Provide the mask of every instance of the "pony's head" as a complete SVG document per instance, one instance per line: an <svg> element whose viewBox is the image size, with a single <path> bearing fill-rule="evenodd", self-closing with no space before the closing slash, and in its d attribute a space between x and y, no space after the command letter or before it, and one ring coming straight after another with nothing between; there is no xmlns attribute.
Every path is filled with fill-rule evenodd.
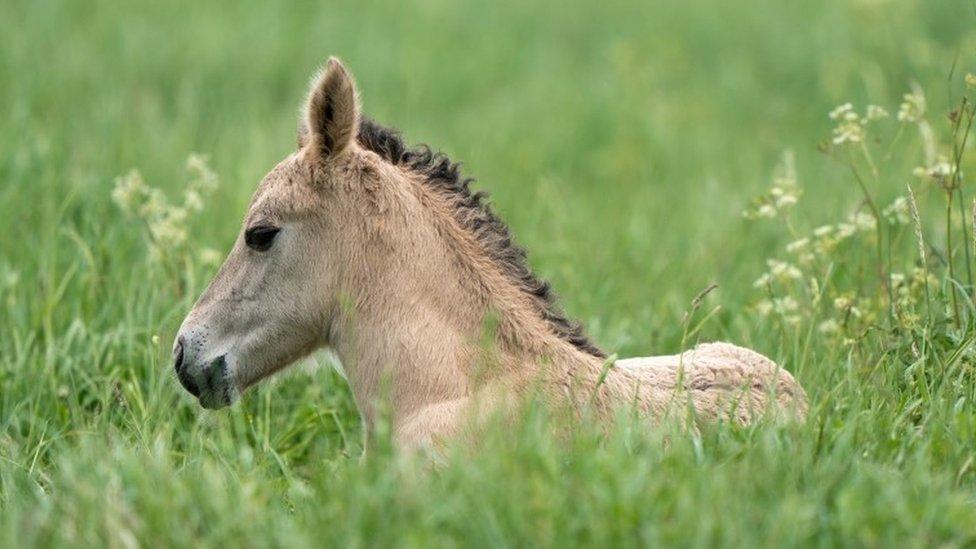
<svg viewBox="0 0 976 549"><path fill-rule="evenodd" d="M369 326L386 334L403 327L388 319L430 314L428 326L437 321L455 327L480 322L486 308L497 306L489 295L493 288L504 287L504 299L585 352L600 354L555 307L547 284L535 278L524 262L524 252L512 243L506 228L482 201L482 195L469 193L467 180L459 177L457 165L423 147L408 150L397 134L362 118L354 79L334 57L314 79L299 123L298 148L264 177L253 196L238 237L224 264L183 322L174 345L175 368L181 384L208 409L231 405L244 390L320 347L348 340L356 325L341 322L347 312L381 311L383 326Z"/></svg>
<svg viewBox="0 0 976 549"><path fill-rule="evenodd" d="M369 260L365 244L373 228L366 222L372 206L362 188L376 186L383 179L396 174L356 144L360 113L357 94L352 77L338 60L333 57L314 79L299 126L299 148L266 174L252 198L237 240L217 274L183 322L174 346L175 369L182 385L208 409L230 405L244 389L329 342L330 321L337 307L343 279L353 267Z"/></svg>

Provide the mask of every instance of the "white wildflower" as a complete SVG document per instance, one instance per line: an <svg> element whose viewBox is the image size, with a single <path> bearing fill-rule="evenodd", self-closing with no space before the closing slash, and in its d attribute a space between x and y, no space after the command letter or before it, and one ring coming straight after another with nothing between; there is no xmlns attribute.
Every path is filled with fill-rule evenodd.
<svg viewBox="0 0 976 549"><path fill-rule="evenodd" d="M818 332L825 334L832 334L836 333L840 331L840 324L834 319L829 319L822 322L818 325Z"/></svg>
<svg viewBox="0 0 976 549"><path fill-rule="evenodd" d="M121 210L128 215L133 215L142 201L148 190L140 173L136 170L132 170L125 175L117 177L111 195L112 199Z"/></svg>
<svg viewBox="0 0 976 549"><path fill-rule="evenodd" d="M775 206L778 208L783 208L791 206L798 202L798 197L793 194L784 193L775 198Z"/></svg>
<svg viewBox="0 0 976 549"><path fill-rule="evenodd" d="M787 253L795 253L802 250L806 249L808 247L810 240L809 238L801 238L787 244L786 249Z"/></svg>
<svg viewBox="0 0 976 549"><path fill-rule="evenodd" d="M873 231L876 227L876 221L873 216L865 212L859 212L852 216L851 221L854 226L859 230L864 231Z"/></svg>
<svg viewBox="0 0 976 549"><path fill-rule="evenodd" d="M783 210L792 206L798 202L800 195L800 190L796 181L795 161L792 152L788 150L784 152L783 159L774 171L773 182L768 192L755 200L752 207L743 211L742 216L748 219L765 218L775 218Z"/></svg>
<svg viewBox="0 0 976 549"><path fill-rule="evenodd" d="M941 179L947 178L955 172L956 166L943 157L936 164L929 168L928 173L929 176L934 178Z"/></svg>
<svg viewBox="0 0 976 549"><path fill-rule="evenodd" d="M780 315L786 315L795 311L799 308L798 302L793 298L789 296L782 297L773 299L773 310Z"/></svg>
<svg viewBox="0 0 976 549"><path fill-rule="evenodd" d="M912 173L916 176L923 179L928 178L935 180L945 180L951 177L956 171L956 165L948 160L944 155L939 155L935 161L929 166L925 167L921 166L914 169Z"/></svg>
<svg viewBox="0 0 976 549"><path fill-rule="evenodd" d="M144 199L138 210L138 215L149 221L161 217L165 214L169 207L166 197L160 189L147 187L144 193Z"/></svg>
<svg viewBox="0 0 976 549"><path fill-rule="evenodd" d="M865 118L870 121L880 120L889 116L888 112L884 108L877 105L871 105L867 106Z"/></svg>
<svg viewBox="0 0 976 549"><path fill-rule="evenodd" d="M856 143L864 141L866 133L863 125L860 119L854 120L846 120L836 126L833 131L833 143L838 145L847 142Z"/></svg>
<svg viewBox="0 0 976 549"><path fill-rule="evenodd" d="M757 216L760 217L773 218L776 214L776 209L770 204L762 204L756 211Z"/></svg>
<svg viewBox="0 0 976 549"><path fill-rule="evenodd" d="M852 236L856 233L858 227L851 223L838 223L837 228L835 235L838 240L843 240Z"/></svg>
<svg viewBox="0 0 976 549"><path fill-rule="evenodd" d="M916 123L922 120L926 110L926 100L920 88L916 88L913 92L905 94L897 115L898 121Z"/></svg>
<svg viewBox="0 0 976 549"><path fill-rule="evenodd" d="M850 102L840 105L831 111L828 115L830 119L834 120L838 120L843 119L849 114L853 112L853 107Z"/></svg>
<svg viewBox="0 0 976 549"><path fill-rule="evenodd" d="M211 192L216 189L218 182L218 177L215 171L210 168L208 157L197 153L193 153L188 156L186 163L186 168L189 173L191 178L187 185L192 190L196 190L205 194Z"/></svg>
<svg viewBox="0 0 976 549"><path fill-rule="evenodd" d="M813 233L815 237L822 238L828 236L834 232L834 226L830 225L825 225L814 229Z"/></svg>
<svg viewBox="0 0 976 549"><path fill-rule="evenodd" d="M853 109L853 107L850 103L846 103L837 107L829 113L829 117L833 120L839 121L837 125L833 130L833 143L837 145L849 142L855 143L863 141L866 135L865 126L868 120L866 118L862 119Z"/></svg>
<svg viewBox="0 0 976 549"><path fill-rule="evenodd" d="M188 211L198 212L202 211L204 204L202 196L195 190L187 190L185 194L184 202L184 206Z"/></svg>
<svg viewBox="0 0 976 549"><path fill-rule="evenodd" d="M149 228L156 246L162 249L168 249L180 247L184 244L187 238L186 219L188 213L184 209L171 207L156 219L150 222Z"/></svg>
<svg viewBox="0 0 976 549"><path fill-rule="evenodd" d="M217 174L209 167L206 156L191 153L185 165L189 175L184 192L184 200L181 206L171 204L162 190L146 185L138 171L134 169L124 176L117 178L112 194L113 201L126 213L140 217L148 229L147 236L150 260L155 262L168 260L188 252L186 245L188 238L187 220L190 214L202 211L207 197L217 187ZM206 250L201 256L201 260L205 263L212 261L219 263L219 253L214 260Z"/></svg>
<svg viewBox="0 0 976 549"><path fill-rule="evenodd" d="M789 280L795 280L802 277L802 272L795 266L787 262L772 259L766 261L769 268L769 275L776 279L784 281Z"/></svg>
<svg viewBox="0 0 976 549"><path fill-rule="evenodd" d="M907 224L911 221L908 200L903 196L899 196L888 206L883 210L883 214L890 224Z"/></svg>

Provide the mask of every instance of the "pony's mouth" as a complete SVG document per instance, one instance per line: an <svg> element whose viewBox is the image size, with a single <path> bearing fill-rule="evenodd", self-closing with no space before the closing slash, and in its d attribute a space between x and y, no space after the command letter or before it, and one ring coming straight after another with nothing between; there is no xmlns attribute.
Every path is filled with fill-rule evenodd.
<svg viewBox="0 0 976 549"><path fill-rule="evenodd" d="M188 392L198 399L201 406L206 409L218 409L231 405L234 400L234 390L230 378L226 355L222 355L198 368L176 368L179 381Z"/></svg>

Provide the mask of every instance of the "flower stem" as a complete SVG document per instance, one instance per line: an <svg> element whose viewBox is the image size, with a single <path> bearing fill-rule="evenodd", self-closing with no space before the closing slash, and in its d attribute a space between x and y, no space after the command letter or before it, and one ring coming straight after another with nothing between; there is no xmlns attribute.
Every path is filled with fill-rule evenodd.
<svg viewBox="0 0 976 549"><path fill-rule="evenodd" d="M879 279L882 285L887 290L889 320L894 321L894 316L893 310L894 300L893 292L891 287L890 280L886 274L885 264L883 254L883 238L882 217L880 212L863 179L857 169L853 159L850 159L848 164L858 184L866 202L875 219L875 226L877 237L876 248L876 256ZM869 158L869 154L865 157Z"/></svg>

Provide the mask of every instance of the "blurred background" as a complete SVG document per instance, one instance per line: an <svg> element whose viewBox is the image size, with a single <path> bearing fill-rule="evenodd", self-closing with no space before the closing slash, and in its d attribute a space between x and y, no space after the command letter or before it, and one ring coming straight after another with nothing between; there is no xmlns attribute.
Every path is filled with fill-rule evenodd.
<svg viewBox="0 0 976 549"><path fill-rule="evenodd" d="M719 283L721 300L732 310L746 300L744 285L763 268L768 234L745 225L739 214L751 196L767 185L772 168L785 149L795 150L809 208L831 209L851 204L845 169L816 154L816 145L829 136L828 110L845 101L895 106L914 81L926 85L932 112L946 111L951 94L948 75L973 64L976 12L967 0L932 2L853 0L818 2L609 2L600 4L428 2L242 3L9 2L4 9L0 55L1 209L8 237L0 243L2 268L19 274L25 288L12 320L25 331L35 331L41 308L59 309L49 329L59 332L74 319L93 320L119 296L102 294L148 282L139 262L142 240L108 197L115 177L137 168L149 184L174 193L183 187L185 158L192 152L208 155L222 185L204 215L192 221L191 242L225 252L233 240L249 196L264 173L294 147L297 112L311 74L331 53L342 57L357 77L367 115L401 129L409 142L428 144L463 162L531 253L532 264L553 281L571 313L583 317L604 344L632 354L675 341L671 322L709 282ZM154 290L145 288L125 300L145 330L170 336L187 303L160 302L150 314L138 303ZM63 272L79 261L77 240L83 241L100 265L77 264L78 272L56 298ZM77 296L86 275L100 280Z"/></svg>
<svg viewBox="0 0 976 549"><path fill-rule="evenodd" d="M807 229L833 220L859 203L848 168L817 152L832 133L828 112L843 102L883 104L891 113L916 82L924 88L935 119L959 99L961 75L976 68L976 6L969 0L672 1L662 0L586 2L538 1L153 2L4 0L0 9L0 417L0 457L6 461L7 508L18 486L73 486L54 466L69 454L93 469L116 444L150 447L160 439L168 449L157 480L190 462L235 464L242 444L265 449L271 487L332 457L355 454L359 423L346 388L332 373L315 374L315 384L295 375L251 393L240 408L221 414L202 414L172 381L168 349L179 322L215 270L214 260L199 259L203 250L229 251L255 184L294 147L298 112L310 76L329 55L338 55L356 77L366 115L459 160L510 226L540 275L551 280L569 314L582 320L598 343L625 356L676 352L682 338L681 318L695 294L711 283L720 285L707 302L722 309L697 335L703 339L729 339L782 359L796 344L750 310L758 295L752 283L787 239L776 224L755 224L741 216L751 199L769 186L774 167L787 149L794 152L803 195L801 222ZM145 227L112 202L117 177L137 169L144 181L177 202L187 180L186 158L205 154L220 183L200 212L186 219L185 256L165 267L150 256ZM885 203L903 191L908 177L887 179L876 191ZM24 506L19 524L34 524Z"/></svg>

